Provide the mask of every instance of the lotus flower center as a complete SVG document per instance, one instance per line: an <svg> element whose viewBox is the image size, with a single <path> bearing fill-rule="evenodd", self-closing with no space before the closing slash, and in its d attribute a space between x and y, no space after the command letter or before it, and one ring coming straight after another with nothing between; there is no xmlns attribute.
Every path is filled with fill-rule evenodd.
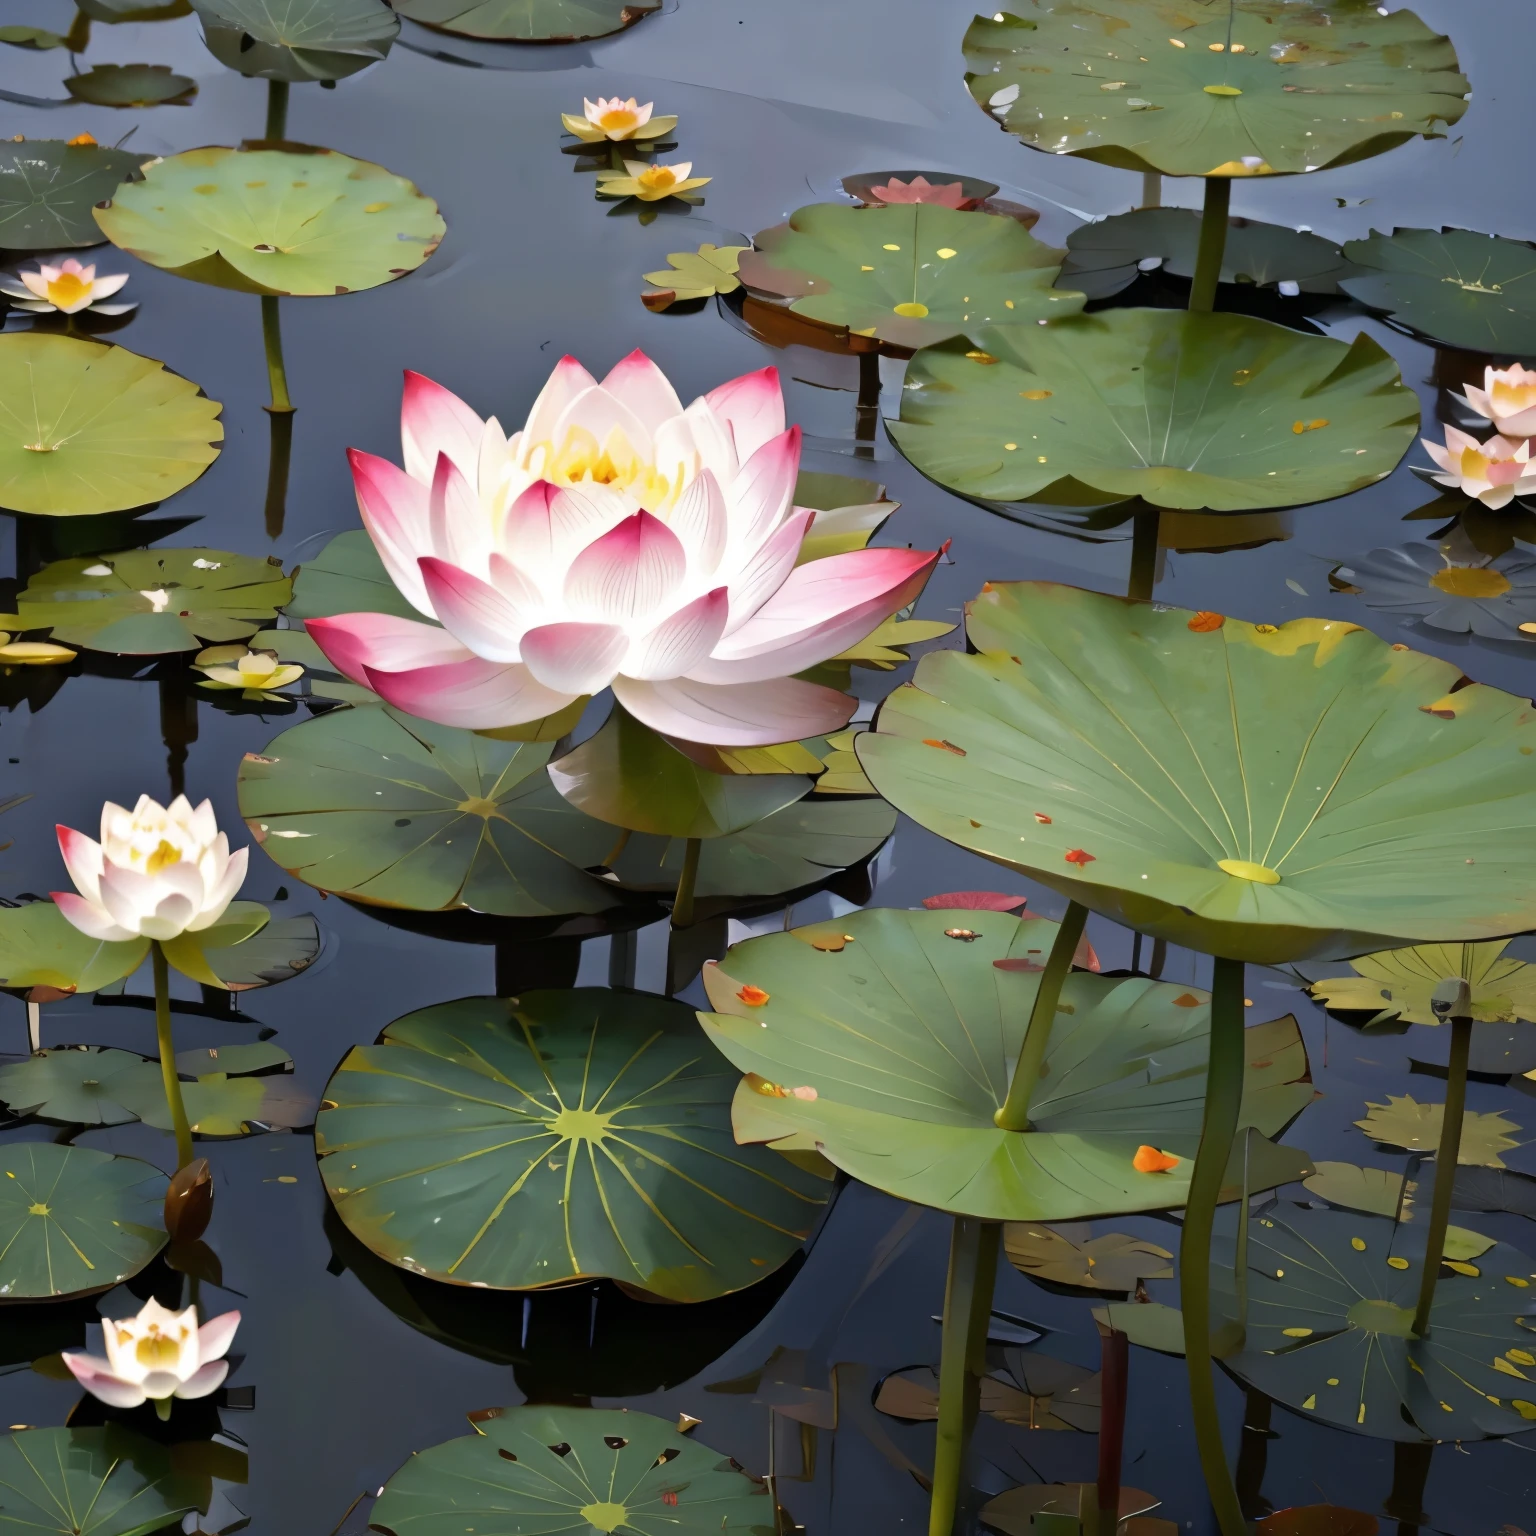
<svg viewBox="0 0 1536 1536"><path fill-rule="evenodd" d="M902 317L918 319L925 318L929 313L928 307L920 302L913 301L895 304L893 312Z"/></svg>
<svg viewBox="0 0 1536 1536"><path fill-rule="evenodd" d="M150 1332L138 1341L135 1350L135 1361L147 1370L174 1369L179 1360L181 1351L179 1343L151 1327Z"/></svg>
<svg viewBox="0 0 1536 1536"><path fill-rule="evenodd" d="M1404 1338L1412 1337L1413 1310L1381 1299L1363 1298L1351 1306L1346 1316L1347 1322L1353 1327L1372 1333Z"/></svg>
<svg viewBox="0 0 1536 1536"><path fill-rule="evenodd" d="M563 1139L574 1140L600 1141L608 1134L613 1114L581 1109L563 1108L549 1123L549 1128ZM612 1530L612 1526L599 1528ZM607 1506L615 1509L621 1506Z"/></svg>
<svg viewBox="0 0 1536 1536"><path fill-rule="evenodd" d="M578 1513L592 1526L601 1532L610 1533L616 1531L627 1519L627 1508L623 1504L607 1501L585 1505Z"/></svg>
<svg viewBox="0 0 1536 1536"><path fill-rule="evenodd" d="M1511 583L1502 573L1487 567L1449 567L1436 572L1431 579L1431 585L1441 591L1455 596L1471 598L1492 598L1500 596L1510 590Z"/></svg>
<svg viewBox="0 0 1536 1536"><path fill-rule="evenodd" d="M158 845L146 859L144 867L147 874L153 875L182 861L182 850L167 839L161 839Z"/></svg>
<svg viewBox="0 0 1536 1536"><path fill-rule="evenodd" d="M666 191L676 185L679 179L672 168L663 166L650 166L636 178L640 185L648 190L657 191Z"/></svg>
<svg viewBox="0 0 1536 1536"><path fill-rule="evenodd" d="M686 482L686 470L680 465L675 482L659 472L655 465L636 453L622 429L615 426L601 444L590 430L580 426L571 426L559 447L551 447L543 464L531 463L533 470L556 485L571 486L587 483L607 485L626 492L654 515L662 516L682 492Z"/></svg>
<svg viewBox="0 0 1536 1536"><path fill-rule="evenodd" d="M499 805L495 800L483 797L472 797L459 803L456 808L463 813L480 816L488 820L499 813Z"/></svg>
<svg viewBox="0 0 1536 1536"><path fill-rule="evenodd" d="M1527 409L1536 404L1536 384L1511 384L1501 380L1494 383L1491 393L1493 400L1499 404L1518 410Z"/></svg>
<svg viewBox="0 0 1536 1536"><path fill-rule="evenodd" d="M88 297L93 285L82 281L80 277L74 273L65 271L47 285L48 300L58 308L65 309L77 304L84 298Z"/></svg>
<svg viewBox="0 0 1536 1536"><path fill-rule="evenodd" d="M624 132L639 125L639 114L627 108L615 108L602 113L598 119L598 126L606 132Z"/></svg>
<svg viewBox="0 0 1536 1536"><path fill-rule="evenodd" d="M1267 885L1275 885L1281 883L1281 877L1278 872L1262 864L1245 860L1223 859L1218 862L1218 867L1224 872L1232 876L1255 883Z"/></svg>

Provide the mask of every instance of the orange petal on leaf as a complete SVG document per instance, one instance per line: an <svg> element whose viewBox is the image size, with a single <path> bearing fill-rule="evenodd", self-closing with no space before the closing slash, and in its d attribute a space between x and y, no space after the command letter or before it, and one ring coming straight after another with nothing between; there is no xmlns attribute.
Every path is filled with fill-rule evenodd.
<svg viewBox="0 0 1536 1536"><path fill-rule="evenodd" d="M1144 1144L1138 1147L1133 1159L1133 1166L1137 1172L1148 1173L1168 1172L1177 1167L1182 1159L1163 1152L1150 1145Z"/></svg>
<svg viewBox="0 0 1536 1536"><path fill-rule="evenodd" d="M1081 849L1071 849L1064 854L1065 861L1080 866L1084 866L1088 863L1094 861L1096 857Z"/></svg>
<svg viewBox="0 0 1536 1536"><path fill-rule="evenodd" d="M1225 622L1225 616L1219 613L1211 611L1198 611L1188 620L1187 629L1196 632L1212 632L1221 629Z"/></svg>
<svg viewBox="0 0 1536 1536"><path fill-rule="evenodd" d="M754 985L746 984L739 989L736 995L737 999L748 1006L755 1007L762 1006L769 1000L770 994L764 990Z"/></svg>

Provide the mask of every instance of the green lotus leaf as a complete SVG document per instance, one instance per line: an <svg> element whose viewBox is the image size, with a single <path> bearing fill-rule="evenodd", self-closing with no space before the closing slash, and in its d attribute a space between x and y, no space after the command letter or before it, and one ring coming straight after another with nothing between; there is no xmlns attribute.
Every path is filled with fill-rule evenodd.
<svg viewBox="0 0 1536 1536"><path fill-rule="evenodd" d="M1368 1101L1366 1118L1353 1122L1374 1141L1414 1152L1435 1154L1440 1142L1444 1111L1444 1103L1419 1103L1410 1096L1389 1095L1385 1105ZM1519 1141L1507 1133L1522 1129L1498 1112L1479 1113L1467 1110L1464 1115L1457 1160L1459 1164L1503 1169L1499 1153L1521 1146Z"/></svg>
<svg viewBox="0 0 1536 1536"><path fill-rule="evenodd" d="M0 42L12 46L32 49L38 51L45 51L67 46L67 39L62 35L44 28L27 25L0 25Z"/></svg>
<svg viewBox="0 0 1536 1536"><path fill-rule="evenodd" d="M292 600L284 609L290 621L354 612L374 612L421 621L423 617L409 604L389 577L366 530L357 529L342 533L331 539L315 557L306 561L296 570Z"/></svg>
<svg viewBox="0 0 1536 1536"><path fill-rule="evenodd" d="M665 1533L669 1536L771 1536L777 1519L766 1485L742 1472L734 1462L679 1432L674 1422L622 1409L519 1406L473 1414L474 1434L417 1452L387 1481L370 1516L375 1527L416 1536L463 1536L466 1520L509 1533L544 1531Z"/></svg>
<svg viewBox="0 0 1536 1536"><path fill-rule="evenodd" d="M1003 1244L1008 1259L1025 1275L1055 1284L1085 1289L1130 1293L1144 1280L1173 1278L1172 1253L1152 1243L1120 1233L1110 1233L1078 1241L1064 1233L1038 1223L1008 1223L1003 1230Z"/></svg>
<svg viewBox="0 0 1536 1536"><path fill-rule="evenodd" d="M51 900L0 908L0 986L20 990L47 988L66 994L94 992L135 972L148 953L148 941L142 939L111 943L90 938L68 923Z"/></svg>
<svg viewBox="0 0 1536 1536"><path fill-rule="evenodd" d="M1036 324L1040 319L1081 309L1083 295L1053 288L1064 252L1039 242L1015 219L924 204L863 208L823 203L800 208L787 222L754 236L756 249L741 255L738 271L743 284L754 291L791 300L790 309L808 319L874 338L899 348L914 349L991 326Z"/></svg>
<svg viewBox="0 0 1536 1536"><path fill-rule="evenodd" d="M146 108L163 104L187 105L196 94L197 86L192 78L175 73L165 65L137 64L120 65L98 64L85 73L68 77L64 83L71 96L86 103L114 108Z"/></svg>
<svg viewBox="0 0 1536 1536"><path fill-rule="evenodd" d="M741 286L737 271L738 258L750 247L732 245L720 246L705 242L694 251L677 252L667 255L668 268L643 274L656 291L642 293L642 300L651 310L662 311L675 302L696 300L736 291Z"/></svg>
<svg viewBox="0 0 1536 1536"><path fill-rule="evenodd" d="M293 1060L286 1050L268 1041L178 1051L175 1058L178 1072L186 1076L199 1077L221 1073L231 1076L267 1072L278 1069L284 1072L292 1072Z"/></svg>
<svg viewBox="0 0 1536 1536"><path fill-rule="evenodd" d="M922 351L908 369L900 421L887 424L896 446L923 474L961 495L980 501L1103 504L1139 496L1156 507L1237 512L1327 500L1375 483L1394 470L1419 429L1418 404L1388 353L1363 333L1348 344L1246 316L1153 309L1121 309L1064 318L1042 327L986 328L974 333L974 347L961 340Z"/></svg>
<svg viewBox="0 0 1536 1536"><path fill-rule="evenodd" d="M712 771L617 707L593 736L549 767L550 778L565 799L587 815L620 828L672 838L715 838L746 828L802 798L811 782L800 775L776 773L738 774Z"/></svg>
<svg viewBox="0 0 1536 1536"><path fill-rule="evenodd" d="M1526 354L1536 350L1536 248L1525 242L1448 227L1439 231L1428 229L1395 229L1389 236L1373 231L1367 239L1346 242L1343 254L1361 270L1340 284L1351 297L1370 308L1386 313L1395 322L1439 344L1480 352Z"/></svg>
<svg viewBox="0 0 1536 1536"><path fill-rule="evenodd" d="M1520 1020L1536 1021L1536 967L1504 953L1506 942L1464 945L1428 945L1369 954L1349 962L1356 976L1321 979L1309 985L1312 996L1329 1009L1372 1012L1372 1024L1399 1017L1407 1023L1436 1025L1442 1022L1431 1009L1431 996L1443 980L1465 977L1471 990L1471 1017L1476 1021L1510 1023Z"/></svg>
<svg viewBox="0 0 1536 1536"><path fill-rule="evenodd" d="M1105 298L1123 290L1144 271L1160 269L1182 278L1193 278L1202 215L1195 209L1161 207L1140 209L1080 225L1067 236L1067 254L1058 280L1063 287L1079 289L1091 299ZM1285 283L1287 293L1338 294L1340 278L1356 270L1334 243L1309 232L1234 216L1229 221L1219 281L1272 289Z"/></svg>
<svg viewBox="0 0 1536 1536"><path fill-rule="evenodd" d="M1381 153L1420 134L1438 137L1463 114L1470 89L1451 43L1407 10L1384 14L1366 0L1239 0L1197 9L1180 0L1034 0L1026 17L1005 12L974 19L963 40L971 94L1003 127L1030 147L1136 170L1186 176L1300 173L1346 164Z"/></svg>
<svg viewBox="0 0 1536 1536"><path fill-rule="evenodd" d="M574 42L603 37L626 28L660 8L660 0L397 0L397 12L417 22L454 35L514 42Z"/></svg>
<svg viewBox="0 0 1536 1536"><path fill-rule="evenodd" d="M5 1492L0 1508L0 1536L145 1536L180 1524L184 1515L200 1507L200 1479L179 1469L175 1452L115 1424L100 1428L29 1428L0 1438L0 1488Z"/></svg>
<svg viewBox="0 0 1536 1536"><path fill-rule="evenodd" d="M54 562L33 576L16 601L24 629L47 629L62 643L112 654L169 654L248 637L273 617L292 589L280 566L256 557L203 548L172 549L156 548Z"/></svg>
<svg viewBox="0 0 1536 1536"><path fill-rule="evenodd" d="M233 901L214 924L202 930L189 930L161 943L162 952L172 967L203 985L223 988L224 984L217 970L210 964L207 951L226 954L264 929L270 918L269 910L257 902Z"/></svg>
<svg viewBox="0 0 1536 1536"><path fill-rule="evenodd" d="M1536 1220L1536 1178L1513 1171L1459 1166L1456 1172L1453 1204L1456 1208L1481 1212L1508 1212Z"/></svg>
<svg viewBox="0 0 1536 1536"><path fill-rule="evenodd" d="M1069 974L1044 1065L1029 1105L1030 1132L1009 1132L995 1126L1039 982L1038 970L1058 930L1053 923L991 912L958 929L953 912L868 909L833 921L744 941L703 972L712 1013L699 1014L707 1034L746 1076L736 1093L735 1124L741 1141L822 1152L837 1167L897 1198L985 1219L1034 1222L1070 1220L1183 1205L1200 1130L1209 1021L1208 996L1170 983ZM1248 1072L1242 1123L1271 1136L1314 1097L1295 1020L1287 1017L1247 1031ZM1251 1160L1253 1189L1296 1177L1305 1157L1256 1139ZM1132 1161L1143 1143L1181 1159L1169 1173L1138 1173Z"/></svg>
<svg viewBox="0 0 1536 1536"><path fill-rule="evenodd" d="M246 76L290 82L331 81L348 77L386 57L399 31L399 20L382 0L328 0L318 5L312 0L191 0L203 25L204 41L218 62Z"/></svg>
<svg viewBox="0 0 1536 1536"><path fill-rule="evenodd" d="M104 238L93 217L93 205L112 196L120 184L138 175L145 154L91 144L72 144L62 140L20 139L0 143L0 249L15 251L48 251L102 244Z"/></svg>
<svg viewBox="0 0 1536 1536"><path fill-rule="evenodd" d="M1124 1302L1093 1308L1094 1319L1105 1326L1126 1334L1131 1343L1163 1353L1182 1356L1185 1352L1183 1317L1181 1309L1155 1302Z"/></svg>
<svg viewBox="0 0 1536 1536"><path fill-rule="evenodd" d="M375 164L325 149L231 149L216 146L191 150L147 165L144 180L124 187L94 215L109 240L140 259L191 280L249 293L290 296L334 295L378 287L419 268L435 251L446 230L436 203L408 181Z"/></svg>
<svg viewBox="0 0 1536 1536"><path fill-rule="evenodd" d="M108 24L131 22L147 22L177 18L191 14L192 8L189 0L134 0L76 0L78 10L87 17Z"/></svg>
<svg viewBox="0 0 1536 1536"><path fill-rule="evenodd" d="M563 827L584 817L551 792L545 771L552 744L505 742L415 719L378 705L334 711L284 731L260 754L247 754L240 767L239 805L254 838L284 870L311 885L368 904L422 911L470 910L522 917L601 913L621 903L619 893L561 857Z"/></svg>
<svg viewBox="0 0 1536 1536"><path fill-rule="evenodd" d="M216 1070L180 1085L190 1129L199 1136L221 1138L247 1136L257 1129L276 1128L290 1129L313 1119L314 1101L297 1087L290 1076L231 1076ZM145 1061L117 1075L110 1084L111 1090L136 1117L154 1129L169 1131L174 1128L166 1100L159 1061Z"/></svg>
<svg viewBox="0 0 1536 1536"><path fill-rule="evenodd" d="M240 992L272 985L303 973L318 957L323 943L318 923L307 913L290 918L276 919L265 924L255 935L227 945L209 941L202 945L202 957L217 979L217 985L230 992Z"/></svg>
<svg viewBox="0 0 1536 1536"><path fill-rule="evenodd" d="M739 1148L732 1138L730 1109L736 1074L699 1036L688 1007L671 999L592 989L527 993L519 999L470 998L417 1011L388 1026L378 1045L354 1047L330 1079L315 1130L322 1175L338 1213L353 1234L384 1260L441 1281L503 1289L536 1289L604 1275L673 1302L705 1300L745 1288L778 1268L803 1244L831 1192L827 1182L762 1148Z"/></svg>
<svg viewBox="0 0 1536 1536"><path fill-rule="evenodd" d="M11 1301L53 1298L104 1291L133 1276L151 1260L167 1240L161 1221L167 1176L142 1160L51 1142L21 1142L0 1147L0 1269L0 1298Z"/></svg>
<svg viewBox="0 0 1536 1536"><path fill-rule="evenodd" d="M113 1048L71 1047L42 1051L0 1069L0 1099L16 1114L80 1125L115 1125L138 1119L136 1111L126 1106L112 1087L112 1080L127 1069L143 1067L145 1059L134 1053Z"/></svg>
<svg viewBox="0 0 1536 1536"><path fill-rule="evenodd" d="M1410 1179L1405 1193L1403 1175L1392 1171L1340 1162L1318 1160L1314 1173L1302 1182L1307 1190L1334 1205L1406 1222L1413 1219L1414 1197L1419 1185Z"/></svg>
<svg viewBox="0 0 1536 1536"><path fill-rule="evenodd" d="M1458 667L1337 621L1299 618L1278 627L1126 600L1046 582L993 583L966 608L972 654L936 651L920 659L913 683L895 690L855 746L866 773L884 798L937 834L1029 876L1137 930L1214 955L1266 964L1351 954L1426 941L1478 941L1536 927L1536 895L1527 876L1536 848L1536 792L1521 745L1536 745L1536 724L1527 701L1464 680Z"/></svg>
<svg viewBox="0 0 1536 1536"><path fill-rule="evenodd" d="M16 512L65 517L134 509L168 498L196 481L217 456L225 432L217 419L222 406L204 396L198 386L154 361L120 347L58 334L28 332L0 335L0 506Z"/></svg>
<svg viewBox="0 0 1536 1536"><path fill-rule="evenodd" d="M1240 1379L1304 1415L1369 1436L1398 1440L1470 1440L1526 1430L1536 1415L1536 1368L1530 1367L1533 1260L1505 1244L1494 1244L1472 1267L1477 1274L1442 1273L1438 1280L1427 1333L1421 1340L1411 1334L1424 1248L1423 1227L1396 1227L1386 1218L1278 1204L1249 1223L1245 1346L1224 1363ZM1237 1253L1230 1236L1215 1242L1213 1280L1231 1317L1239 1315L1236 1297L1230 1294Z"/></svg>

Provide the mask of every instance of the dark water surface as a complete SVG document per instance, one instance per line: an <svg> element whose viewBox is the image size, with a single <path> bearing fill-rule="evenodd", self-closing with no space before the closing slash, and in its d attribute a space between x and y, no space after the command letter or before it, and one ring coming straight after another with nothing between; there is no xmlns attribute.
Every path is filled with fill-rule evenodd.
<svg viewBox="0 0 1536 1536"><path fill-rule="evenodd" d="M128 270L139 313L114 339L167 363L224 403L225 450L211 472L152 517L199 519L171 540L281 556L290 567L357 522L344 448L396 455L400 369L419 369L514 426L563 351L600 372L637 344L659 361L685 399L771 360L784 368L790 416L807 429L807 468L879 475L903 504L882 541L955 544L920 602L920 615L950 619L985 580L1034 577L1123 591L1129 546L1085 543L999 520L924 483L881 441L874 470L853 455L853 360L766 348L715 312L653 316L640 305L641 275L674 251L772 225L857 171L922 166L988 177L1045 213L1035 233L1057 244L1080 219L1132 206L1140 177L1027 150L992 126L965 94L959 44L972 8L939 0L674 0L625 35L583 46L513 49L443 37L407 23L390 59L333 90L294 88L288 135L384 164L440 201L449 236L420 274L368 294L284 303L289 381L298 412L286 531L270 542L262 526L269 429L256 299L182 281L102 247L103 270ZM868 1394L887 1370L936 1361L948 1222L854 1185L845 1188L802 1266L750 1294L694 1312L631 1303L604 1286L538 1298L447 1292L362 1255L329 1213L306 1133L207 1145L219 1188L212 1239L233 1297L205 1288L204 1309L244 1311L231 1385L254 1388L254 1411L223 1414L252 1449L251 1530L266 1536L362 1531L366 1500L411 1452L464 1433L466 1411L529 1399L616 1403L703 1420L695 1436L761 1474L774 1463L782 1503L812 1533L925 1530L926 1498L906 1467L930 1458L932 1433L873 1414ZM1415 143L1339 172L1237 184L1232 210L1350 239L1376 227L1453 224L1530 239L1528 63L1536 53L1536 8L1527 0L1420 0L1419 15L1453 37L1475 98L1449 140ZM258 851L245 895L320 917L328 947L314 970L277 990L247 994L244 1019L178 1018L182 1048L243 1040L272 1029L315 1094L345 1051L411 1008L538 979L510 953L497 977L494 948L409 933L284 878ZM62 882L53 823L94 828L102 800L168 792L156 682L97 676L31 672L2 686L0 790L34 797L4 818L0 894L45 893ZM1284 537L1255 550L1167 556L1157 597L1272 622L1311 613L1345 618L1449 657L1474 677L1529 695L1536 675L1521 649L1396 628L1325 580L1335 560L1432 531L1401 517L1430 498L1405 469L1372 490L1273 520ZM265 90L216 66L191 20L97 29L84 62L164 62L198 79L191 108L0 107L5 134L97 137L163 153L260 134ZM601 205L560 148L558 114L597 94L635 94L681 116L679 153L712 178L703 207L644 226ZM1323 1093L1289 1137L1316 1156L1402 1167L1352 1128L1368 1097L1443 1098L1443 1086L1409 1072L1406 1036L1361 1037L1324 1019L1284 975L1249 969L1257 1016L1298 1013ZM1276 1408L1270 1440L1247 1436L1246 1455L1268 1451L1261 1493L1275 1508L1324 1500L1379 1511L1394 1482L1392 1444L1328 1431ZM1189 1430L1182 1361L1134 1350L1125 1480L1162 1496L1165 1515L1196 1534L1211 1530ZM1533 1524L1536 1436L1435 1450L1427 1475L1427 1528L1469 1536ZM877 903L904 906L952 888L1024 888L1012 877L906 824L875 865ZM203 702L185 784L238 833L235 768L293 719L224 713ZM984 1487L1093 1475L1095 1439L1081 1434L1011 1430L983 1419L977 1446ZM0 1312L0 1419L10 1424L61 1424L78 1391L32 1372L38 1310ZM1002 1265L995 1308L1049 1330L1047 1351L1096 1367L1099 1349L1087 1303L1050 1294ZM45 1008L45 1043L85 1041L153 1050L150 1012L81 1000ZM775 1356L781 1406L838 1384L841 1419L836 1434L781 1420L773 1453L766 1394L744 1385ZM1432 351L1341 304L1318 321L1346 339L1364 326L1391 350L1433 416ZM59 98L64 56L0 49L0 89ZM1468 1105L1536 1127L1536 1102L1514 1088L1473 1082ZM81 1143L168 1160L169 1138L139 1126L83 1134ZM598 985L608 978L608 939L535 957ZM7 0L3 18L65 29L72 9L58 0ZM1095 917L1088 929L1108 968L1129 963L1129 936ZM1536 1236L1519 1217L1480 1216L1476 1228L1530 1250ZM661 929L640 935L638 984L661 987ZM24 1007L0 1002L0 1049L25 1050ZM1135 1217L1101 1225L1178 1246L1172 1223ZM1243 1394L1222 1379L1230 1452L1236 1454ZM1200 982L1205 961L1174 951L1165 975ZM799 922L847 910L824 894L796 909ZM1199 187L1170 181L1166 200L1194 205ZM886 408L894 412L900 365L885 364ZM1031 906L1055 915L1060 898L1031 890ZM1536 1144L1505 1159L1536 1173ZM872 698L894 679L855 673Z"/></svg>

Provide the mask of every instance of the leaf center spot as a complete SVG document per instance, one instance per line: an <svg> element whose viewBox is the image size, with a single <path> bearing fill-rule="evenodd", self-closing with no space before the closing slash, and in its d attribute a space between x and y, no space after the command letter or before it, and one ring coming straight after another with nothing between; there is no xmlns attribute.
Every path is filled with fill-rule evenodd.
<svg viewBox="0 0 1536 1536"><path fill-rule="evenodd" d="M1205 93L1220 97L1236 97L1242 94L1241 89L1228 85L1208 85L1202 88Z"/></svg>
<svg viewBox="0 0 1536 1536"><path fill-rule="evenodd" d="M1404 1338L1414 1337L1412 1329L1414 1314L1412 1309L1401 1307L1388 1301L1372 1298L1363 1298L1351 1306L1345 1317L1351 1326L1371 1333Z"/></svg>
<svg viewBox="0 0 1536 1536"><path fill-rule="evenodd" d="M918 301L909 301L896 304L893 308L895 314L904 318L922 319L928 316L929 310L927 306Z"/></svg>
<svg viewBox="0 0 1536 1536"><path fill-rule="evenodd" d="M499 808L498 804L495 800L484 797L474 796L460 802L456 808L461 812L468 814L476 815L489 819L498 814Z"/></svg>
<svg viewBox="0 0 1536 1536"><path fill-rule="evenodd" d="M1255 883L1274 886L1282 881L1278 872L1262 864L1246 860L1230 859L1218 860L1218 867L1229 875Z"/></svg>
<svg viewBox="0 0 1536 1536"><path fill-rule="evenodd" d="M581 1508L580 1515L599 1531L609 1533L618 1529L627 1519L627 1509L625 1505L609 1501L587 1504Z"/></svg>
<svg viewBox="0 0 1536 1536"><path fill-rule="evenodd" d="M1448 594L1471 598L1491 598L1501 596L1510 589L1511 584L1507 577L1500 572L1487 567L1469 567L1453 566L1438 571L1431 577L1431 585Z"/></svg>
<svg viewBox="0 0 1536 1536"><path fill-rule="evenodd" d="M613 1118L611 1114L582 1109L564 1108L549 1121L550 1129L565 1140L576 1140L601 1141L608 1133ZM622 1516L622 1506L612 1505L603 1507L619 1510ZM613 1526L598 1526L604 1530L613 1530Z"/></svg>
<svg viewBox="0 0 1536 1536"><path fill-rule="evenodd" d="M29 1214L39 1216L47 1216L51 1213L51 1209L46 1203L38 1202L29 1205Z"/></svg>

